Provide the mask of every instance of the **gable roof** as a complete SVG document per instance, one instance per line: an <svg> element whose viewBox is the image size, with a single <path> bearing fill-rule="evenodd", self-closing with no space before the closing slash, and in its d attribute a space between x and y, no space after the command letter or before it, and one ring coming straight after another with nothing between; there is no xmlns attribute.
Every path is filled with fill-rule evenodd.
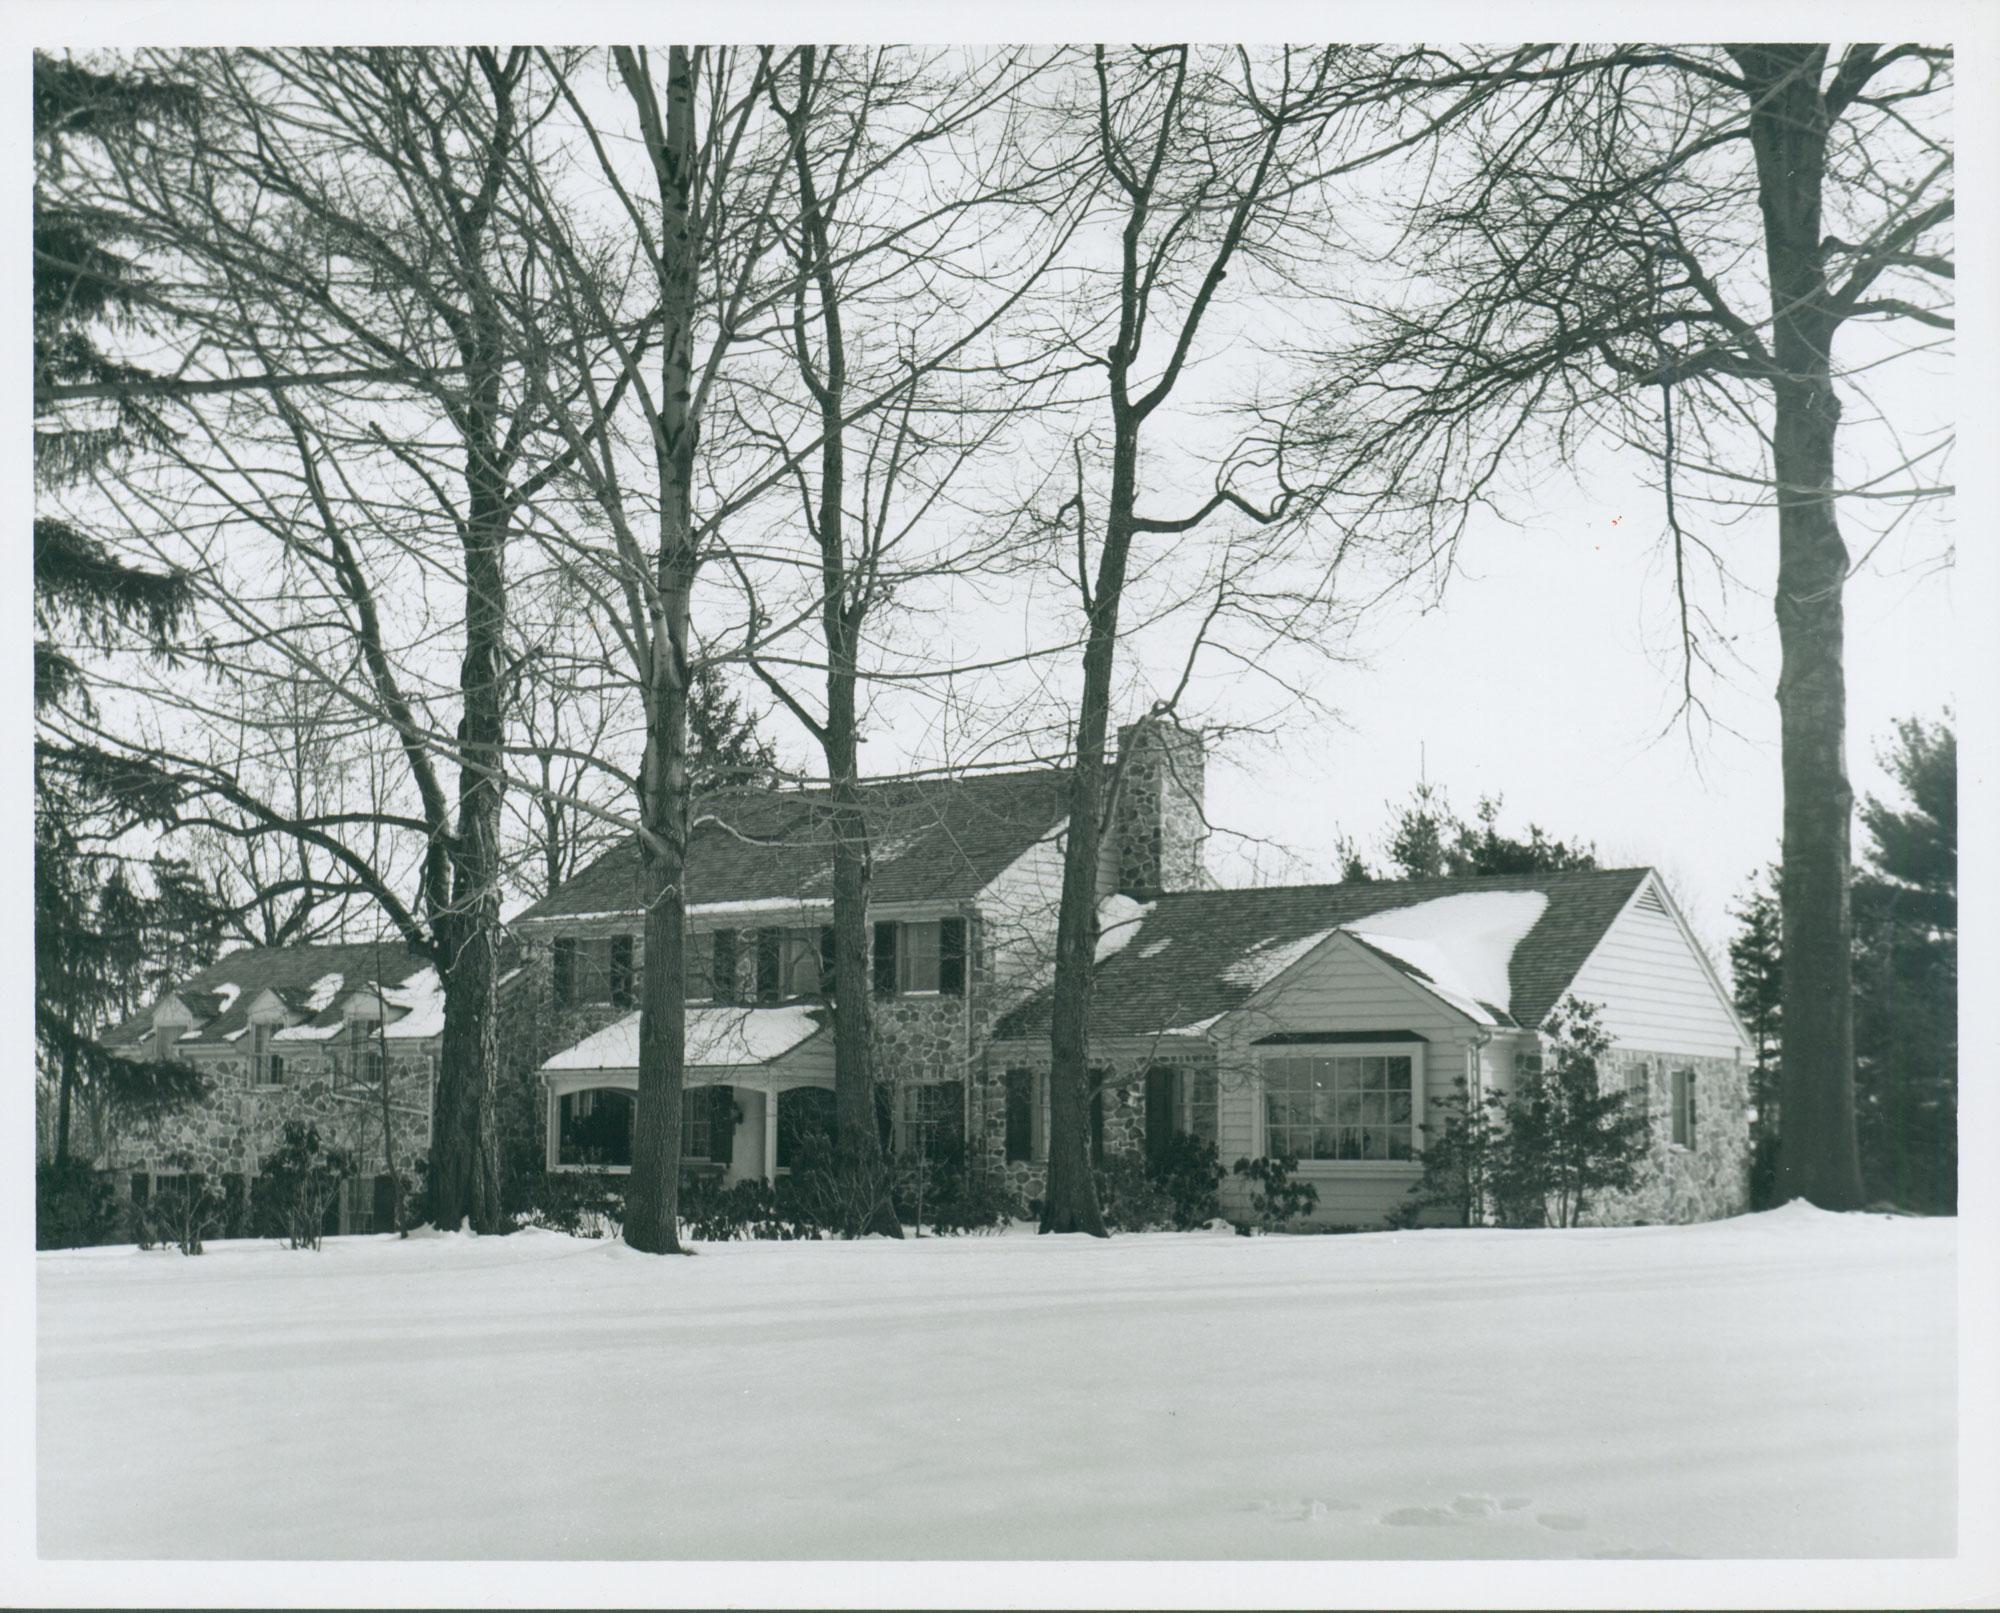
<svg viewBox="0 0 2000 1613"><path fill-rule="evenodd" d="M862 795L871 837L871 902L882 904L968 900L1066 817L1067 773L1055 768L948 779L886 782L865 786ZM750 901L831 899L833 839L826 791L734 792L697 802L688 850L687 890L690 907ZM611 850L514 919L518 924L567 917L639 914L642 870L636 837Z"/></svg>
<svg viewBox="0 0 2000 1613"><path fill-rule="evenodd" d="M1274 975L1255 966L1259 957L1294 962L1339 928L1360 928L1373 915L1453 896L1505 892L1540 892L1548 900L1533 924L1513 948L1508 968L1509 1001L1496 1005L1521 1026L1539 1025L1651 870L1628 869L1170 893L1158 898L1138 928L1095 972L1091 1031L1094 1037L1147 1036L1198 1027L1242 1005ZM1044 990L1005 1016L994 1032L999 1039L1024 1039L1048 1034L1050 994ZM1422 980L1422 969L1377 944L1369 949L1387 963Z"/></svg>
<svg viewBox="0 0 2000 1613"><path fill-rule="evenodd" d="M170 989L197 1016L193 1034L178 1038L179 1045L194 1047L232 1042L248 1027L250 1008L268 988L296 1014L304 1015L303 1027L332 1031L342 1024L339 998L379 980L391 1007L407 1010L388 1024L390 1036L431 1036L441 1032L441 998L432 966L396 940L350 944L241 949ZM97 1040L108 1049L136 1044L152 1029L151 1007L106 1030Z"/></svg>

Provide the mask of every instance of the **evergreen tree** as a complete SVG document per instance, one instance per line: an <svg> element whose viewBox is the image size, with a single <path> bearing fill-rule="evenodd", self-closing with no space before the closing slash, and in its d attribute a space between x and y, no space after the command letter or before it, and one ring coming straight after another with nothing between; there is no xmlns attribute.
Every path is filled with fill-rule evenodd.
<svg viewBox="0 0 2000 1613"><path fill-rule="evenodd" d="M1594 848L1587 842L1564 843L1547 834L1539 825L1530 824L1525 841L1502 834L1497 827L1503 796L1481 797L1476 814L1476 825L1466 823L1451 806L1442 787L1420 782L1400 812L1389 845L1389 856L1400 877L1414 879L1588 870L1596 867ZM1350 843L1340 843L1343 881L1367 880L1372 876Z"/></svg>
<svg viewBox="0 0 2000 1613"><path fill-rule="evenodd" d="M204 1089L197 1072L176 1062L140 1066L104 1057L92 1037L105 1016L130 1003L142 937L175 934L179 952L201 954L216 923L200 887L172 873L156 898L143 898L126 883L114 844L127 829L159 818L164 804L152 782L101 764L96 754L46 734L37 740L35 770L36 1025L39 1062L58 1088L53 1156L58 1175L68 1167L72 1110L80 1090L102 1107L139 1115L192 1100ZM140 394L150 376L103 353L97 335L110 324L136 321L147 299L143 276L90 210L65 203L50 187L83 143L127 139L149 123L192 116L193 97L181 86L101 73L37 52L32 77L35 153L33 323L35 475L44 490L81 479L114 456L163 437L165 427ZM73 651L52 636L64 627L99 649L135 632L164 653L192 602L186 577L130 567L71 521L38 512L34 520L35 698L38 714L89 701ZM111 386L114 394L78 416L63 408L59 388L76 382Z"/></svg>
<svg viewBox="0 0 2000 1613"><path fill-rule="evenodd" d="M1957 1056L1956 751L1949 715L1941 723L1902 721L1886 763L1909 802L1899 809L1869 797L1860 815L1871 841L1854 887L1857 1131L1867 1197L1928 1213L1955 1213L1957 1196L1956 1090Z"/></svg>
<svg viewBox="0 0 2000 1613"><path fill-rule="evenodd" d="M1729 944L1735 1006L1752 1039L1754 1063L1750 1075L1750 1095L1753 1108L1752 1131L1751 1201L1754 1208L1771 1208L1775 1197L1779 1115L1778 1102L1781 1044L1782 957L1777 868L1770 866L1732 914L1743 926Z"/></svg>

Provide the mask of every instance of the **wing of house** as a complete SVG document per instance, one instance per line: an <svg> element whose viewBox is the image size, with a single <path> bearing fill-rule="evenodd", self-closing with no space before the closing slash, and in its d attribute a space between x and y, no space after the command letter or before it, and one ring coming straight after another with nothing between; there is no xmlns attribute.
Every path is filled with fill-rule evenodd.
<svg viewBox="0 0 2000 1613"><path fill-rule="evenodd" d="M1746 1037L1723 986L1655 873L1643 868L1481 878L1169 893L1127 912L1101 948L1092 1019L1092 1060L1102 1079L1091 1113L1096 1147L1158 1147L1177 1129L1213 1138L1223 1160L1290 1153L1319 1190L1321 1222L1376 1225L1404 1199L1416 1175L1426 1109L1462 1080L1475 1092L1505 1085L1518 1057L1539 1051L1538 1031L1563 996L1597 1003L1615 1046L1599 1079L1623 1084L1652 1117L1654 1145L1641 1187L1601 1208L1611 1218L1696 1219L1742 1209L1747 1191ZM1047 995L1027 1000L998 1024L989 1060L1001 1067L1008 1167L1030 1178L1044 1146Z"/></svg>
<svg viewBox="0 0 2000 1613"><path fill-rule="evenodd" d="M191 1171L236 1191L280 1143L287 1120L312 1124L326 1144L346 1150L357 1164L335 1211L340 1232L370 1231L395 1199L389 1169L404 1174L427 1148L436 1060L443 1029L443 999L434 968L398 943L241 949L166 991L150 1008L106 1030L98 1041L118 1057L190 1063L210 1080L209 1098L127 1137L108 1137L102 1162L136 1201Z"/></svg>

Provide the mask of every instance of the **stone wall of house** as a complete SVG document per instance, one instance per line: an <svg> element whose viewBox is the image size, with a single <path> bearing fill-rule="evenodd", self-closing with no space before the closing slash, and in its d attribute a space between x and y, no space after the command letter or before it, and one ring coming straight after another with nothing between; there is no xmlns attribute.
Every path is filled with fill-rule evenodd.
<svg viewBox="0 0 2000 1613"><path fill-rule="evenodd" d="M285 1082L279 1086L251 1085L248 1055L198 1055L199 1066L213 1083L208 1101L151 1124L126 1129L108 1163L118 1174L197 1172L212 1176L256 1176L260 1162L281 1144L285 1123L294 1120L317 1127L322 1144L351 1152L363 1177L383 1172L383 1124L380 1091L349 1080L342 1050L280 1043L285 1050ZM391 1048L388 1060L392 1103L390 1131L397 1170L405 1175L429 1147L429 1120L436 1045L433 1041L419 1050Z"/></svg>
<svg viewBox="0 0 2000 1613"><path fill-rule="evenodd" d="M1747 1212L1750 1198L1749 1070L1731 1059L1664 1054L1618 1048L1608 1057L1610 1081L1637 1095L1637 1077L1643 1073L1653 1143L1633 1189L1603 1194L1585 1213L1587 1225L1687 1223L1718 1219ZM1672 1142L1672 1070L1693 1069L1696 1073L1694 1147L1682 1147Z"/></svg>
<svg viewBox="0 0 2000 1613"><path fill-rule="evenodd" d="M1144 1040L1118 1044L1101 1056L1093 1056L1089 1066L1098 1076L1103 1097L1105 1155L1139 1154L1145 1144L1145 1087L1147 1070L1158 1067L1213 1071L1214 1053L1207 1047ZM1024 1204L1040 1199L1047 1182L1047 1159L1005 1160L1005 1101L1007 1072L1026 1069L1037 1077L1039 1092L1051 1065L1046 1042L988 1050L979 1062L968 1104L975 1120L971 1132L988 1167L999 1172L1009 1192ZM1046 1138L1047 1114L1038 1122Z"/></svg>

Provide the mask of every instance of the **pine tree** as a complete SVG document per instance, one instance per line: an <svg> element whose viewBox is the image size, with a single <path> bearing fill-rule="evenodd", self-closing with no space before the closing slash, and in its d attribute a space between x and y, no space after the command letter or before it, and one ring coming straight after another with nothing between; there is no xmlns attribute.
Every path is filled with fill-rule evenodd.
<svg viewBox="0 0 2000 1613"><path fill-rule="evenodd" d="M1884 760L1910 803L1900 810L1869 797L1860 815L1870 838L1866 868L1854 881L1857 1130L1867 1197L1928 1213L1955 1213L1957 1196L1956 1090L1957 1060L1956 735L1947 720L1932 725L1913 719L1898 724L1896 742Z"/></svg>
<svg viewBox="0 0 2000 1613"><path fill-rule="evenodd" d="M52 188L81 143L124 139L155 120L191 116L193 99L181 86L106 74L36 52L33 91L35 151L33 325L35 479L43 490L79 480L112 458L162 436L165 425L136 392L150 377L102 352L97 335L108 324L136 319L146 299L143 278L90 211L67 204ZM144 781L99 766L95 755L47 734L37 740L35 778L37 1042L42 1064L58 1085L53 1151L58 1174L68 1166L72 1109L80 1087L129 1113L187 1101L202 1091L199 1076L178 1063L138 1067L104 1057L90 1034L103 1015L128 998L133 935L177 922L175 912L155 911L125 883L108 846L160 805ZM192 602L186 577L130 567L71 521L38 512L34 520L35 698L38 714L71 703L88 708L88 695L74 654L52 636L63 627L101 649L134 632L164 652ZM56 389L80 381L120 387L113 401L77 418L62 408ZM178 912L193 897L178 885L167 904Z"/></svg>
<svg viewBox="0 0 2000 1613"><path fill-rule="evenodd" d="M1735 1006L1752 1039L1754 1061L1750 1076L1750 1093L1753 1110L1752 1129L1751 1200L1753 1208L1770 1208L1774 1202L1779 1124L1778 1098L1781 1055L1782 957L1777 868L1770 866L1731 915L1743 926L1729 944Z"/></svg>
<svg viewBox="0 0 2000 1613"><path fill-rule="evenodd" d="M1481 797L1476 814L1477 826L1467 824L1451 806L1443 787L1420 782L1401 811L1389 847L1389 857L1403 878L1469 877L1595 869L1594 848L1587 842L1564 843L1547 834L1539 825L1530 824L1526 841L1503 835L1497 827L1503 796ZM1342 843L1343 880L1367 877L1366 869L1349 845Z"/></svg>

